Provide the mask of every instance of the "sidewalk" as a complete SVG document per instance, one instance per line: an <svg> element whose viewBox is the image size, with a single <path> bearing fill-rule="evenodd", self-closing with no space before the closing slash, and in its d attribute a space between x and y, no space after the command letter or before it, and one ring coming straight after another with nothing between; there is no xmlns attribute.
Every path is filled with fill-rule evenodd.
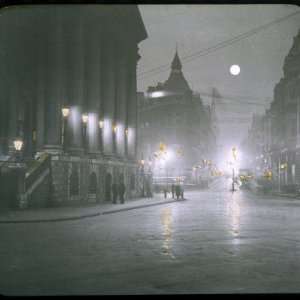
<svg viewBox="0 0 300 300"><path fill-rule="evenodd" d="M296 199L300 199L300 195L298 194L291 194L290 192L290 194L279 192L272 192L272 195L280 197L284 197Z"/></svg>
<svg viewBox="0 0 300 300"><path fill-rule="evenodd" d="M140 208L170 203L179 201L183 201L170 198L164 199L162 195L156 195L152 198L138 198L129 200L123 204L117 203L118 204L104 203L97 204L91 203L81 207L62 207L50 208L32 209L13 211L9 211L4 213L0 213L0 224L17 223L28 223L51 222L74 220L114 213Z"/></svg>

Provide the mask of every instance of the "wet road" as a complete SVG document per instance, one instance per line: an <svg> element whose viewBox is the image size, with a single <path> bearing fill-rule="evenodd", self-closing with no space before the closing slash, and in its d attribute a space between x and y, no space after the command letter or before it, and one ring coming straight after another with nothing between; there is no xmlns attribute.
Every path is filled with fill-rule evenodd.
<svg viewBox="0 0 300 300"><path fill-rule="evenodd" d="M300 200L267 196L263 197L240 191L233 193L220 184L215 184L210 191L186 192L187 200L181 202L117 213L88 219L58 223L30 224L9 224L0 226L1 245L0 250L0 293L12 295L105 294L153 294L178 293L257 293L300 292Z"/></svg>

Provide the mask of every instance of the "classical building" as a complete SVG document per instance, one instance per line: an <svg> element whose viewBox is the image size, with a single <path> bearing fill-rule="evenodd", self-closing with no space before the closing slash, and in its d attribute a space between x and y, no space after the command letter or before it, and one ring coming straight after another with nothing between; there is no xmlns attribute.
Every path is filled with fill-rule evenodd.
<svg viewBox="0 0 300 300"><path fill-rule="evenodd" d="M267 163L266 167L272 174L274 188L287 191L296 191L300 186L300 29L298 33L294 38L292 46L284 61L283 70L284 75L276 85L274 89L274 97L269 109L262 118L261 125L256 129L253 127L251 131L252 133L256 132L256 136L261 134L260 145L250 137L249 142L249 146L252 142L252 147L260 147L253 156L260 157Z"/></svg>
<svg viewBox="0 0 300 300"><path fill-rule="evenodd" d="M149 161L154 169L161 169L160 177L173 177L184 176L191 178L193 170L205 161L205 163L214 160L214 153L216 149L216 143L215 136L212 125L211 112L210 107L203 105L200 95L192 91L182 72L182 65L176 50L174 58L171 65L171 71L167 80L163 83L159 83L155 86L148 88L145 94L139 94L140 98L139 105L139 158L143 161Z"/></svg>
<svg viewBox="0 0 300 300"><path fill-rule="evenodd" d="M125 181L127 188L126 197L132 197L137 194L136 185L137 121L136 70L139 58L138 45L147 35L137 5L45 5L10 7L2 11L0 18L0 37L2 48L0 55L1 66L0 121L0 136L1 180L10 182L10 191L18 190L14 198L17 206L44 206L50 203L63 203L67 201L110 200L110 186L113 181ZM21 151L17 151L18 141L23 142ZM6 180L10 176L17 176L19 180Z"/></svg>

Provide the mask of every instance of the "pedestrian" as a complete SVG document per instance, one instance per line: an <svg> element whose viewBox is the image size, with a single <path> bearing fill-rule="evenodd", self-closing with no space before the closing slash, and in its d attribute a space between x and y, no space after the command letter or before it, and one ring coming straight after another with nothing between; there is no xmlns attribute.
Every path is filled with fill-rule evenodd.
<svg viewBox="0 0 300 300"><path fill-rule="evenodd" d="M164 198L166 199L167 198L167 194L168 192L166 187L165 186L163 192L164 190Z"/></svg>
<svg viewBox="0 0 300 300"><path fill-rule="evenodd" d="M180 187L181 200L182 199L184 199L184 188L182 184Z"/></svg>
<svg viewBox="0 0 300 300"><path fill-rule="evenodd" d="M125 200L125 196L124 198L126 188L124 183L122 180L119 185L119 189L118 190L121 204L124 204Z"/></svg>
<svg viewBox="0 0 300 300"><path fill-rule="evenodd" d="M172 183L171 187L172 195L173 200L175 197L175 187L174 183Z"/></svg>
<svg viewBox="0 0 300 300"><path fill-rule="evenodd" d="M177 200L178 200L180 196L180 185L178 184L177 183L175 189Z"/></svg>
<svg viewBox="0 0 300 300"><path fill-rule="evenodd" d="M117 203L118 193L118 185L115 181L112 185L113 202L115 204Z"/></svg>

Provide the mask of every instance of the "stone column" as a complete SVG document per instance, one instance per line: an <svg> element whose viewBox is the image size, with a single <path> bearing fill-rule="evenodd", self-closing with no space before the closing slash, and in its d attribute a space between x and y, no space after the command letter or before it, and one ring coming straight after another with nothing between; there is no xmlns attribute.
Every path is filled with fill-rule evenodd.
<svg viewBox="0 0 300 300"><path fill-rule="evenodd" d="M127 126L126 121L126 116L127 112L126 108L127 104L126 102L127 98L127 91L126 93L127 85L127 66L128 68L126 53L127 53L126 49L122 48L119 46L116 48L119 49L117 56L118 60L118 63L116 67L117 80L116 81L117 86L116 87L116 100L115 104L116 110L116 123L118 127L116 134L116 154L120 157L124 157L125 153L125 131Z"/></svg>
<svg viewBox="0 0 300 300"><path fill-rule="evenodd" d="M85 32L84 36L85 40L85 86L84 99L87 103L88 110L89 114L89 119L87 128L88 142L89 153L99 153L99 146L100 132L99 125L100 97L100 39L99 37L100 33L100 29L95 27L92 21L91 25L88 21L85 25Z"/></svg>
<svg viewBox="0 0 300 300"><path fill-rule="evenodd" d="M21 32L20 31L19 26L23 18L18 18L15 14L11 14L9 18L6 19L4 13L3 20L8 21L5 22L10 33L7 37L6 50L6 57L7 61L6 68L7 85L6 87L7 93L6 93L8 108L8 132L7 136L8 148L8 154L12 155L15 151L13 142L18 134L18 118L19 98L20 86L19 82L20 66L20 41L18 37Z"/></svg>
<svg viewBox="0 0 300 300"><path fill-rule="evenodd" d="M0 70L0 86L1 90L0 99L0 155L6 155L8 150L8 136L9 114L9 89L8 91L9 83L8 73L9 67L8 56L10 49L9 37L7 28L9 28L7 20L3 15L1 19L0 30L0 36L1 44L6 46L0 53L0 58L2 62L2 66Z"/></svg>
<svg viewBox="0 0 300 300"><path fill-rule="evenodd" d="M45 88L46 84L45 79L45 71L46 55L45 57L46 46L44 42L43 43L43 38L46 33L43 27L45 25L41 22L39 33L36 38L37 39L36 50L36 85L37 111L37 152L42 151L45 141L45 116L46 112L45 105Z"/></svg>
<svg viewBox="0 0 300 300"><path fill-rule="evenodd" d="M83 152L82 143L82 133L83 93L84 71L84 64L83 49L84 45L83 40L83 29L82 18L80 11L74 10L70 11L67 19L65 27L66 33L65 39L67 54L67 66L66 75L67 85L66 97L71 105L70 114L68 119L69 123L68 133L69 137L68 142L70 152L74 154L80 154Z"/></svg>
<svg viewBox="0 0 300 300"><path fill-rule="evenodd" d="M128 87L128 91L129 95L127 101L127 106L128 134L128 157L133 160L136 159L137 143L137 91L136 74L137 62L139 58L137 51L137 49L131 53L129 59L130 63L129 68L128 81L129 79Z"/></svg>
<svg viewBox="0 0 300 300"><path fill-rule="evenodd" d="M59 12L60 8L56 6L46 7L47 13L46 21L48 26L47 34L48 33L47 39L46 58L46 71L45 102L45 143L44 148L51 153L56 153L61 151L61 109L62 87L62 68L63 64L62 53L62 46L63 42L62 37L62 17Z"/></svg>
<svg viewBox="0 0 300 300"><path fill-rule="evenodd" d="M103 49L101 57L101 64L103 72L101 78L101 86L103 87L101 91L101 99L103 99L103 121L104 121L102 134L103 140L103 151L105 155L113 155L113 128L115 109L115 49L114 44L110 37L104 37L104 40L106 40L105 44L103 44Z"/></svg>

